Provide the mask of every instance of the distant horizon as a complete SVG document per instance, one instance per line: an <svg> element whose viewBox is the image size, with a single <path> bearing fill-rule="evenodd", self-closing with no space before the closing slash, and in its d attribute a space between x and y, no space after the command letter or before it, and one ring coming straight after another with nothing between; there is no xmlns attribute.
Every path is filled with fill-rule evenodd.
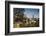
<svg viewBox="0 0 46 36"><path fill-rule="evenodd" d="M23 13L24 11L24 16L26 16L28 18L34 18L32 17L37 18L39 18L39 9L31 8L18 8L14 8L14 12L16 12L16 11L20 12L18 11L19 10L24 9ZM18 9L18 10L16 10L17 9ZM21 10L21 12L22 12L22 11Z"/></svg>
<svg viewBox="0 0 46 36"><path fill-rule="evenodd" d="M34 18L39 18L39 9L28 8L24 8L25 10L24 14L29 18L33 18L34 15Z"/></svg>

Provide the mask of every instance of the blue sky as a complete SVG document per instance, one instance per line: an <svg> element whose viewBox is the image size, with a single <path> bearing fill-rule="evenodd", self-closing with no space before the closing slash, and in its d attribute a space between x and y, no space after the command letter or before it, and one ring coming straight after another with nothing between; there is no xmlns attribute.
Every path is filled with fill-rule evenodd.
<svg viewBox="0 0 46 36"><path fill-rule="evenodd" d="M32 18L34 14L34 18L39 18L39 9L29 8L24 8L25 10L24 14L29 18Z"/></svg>

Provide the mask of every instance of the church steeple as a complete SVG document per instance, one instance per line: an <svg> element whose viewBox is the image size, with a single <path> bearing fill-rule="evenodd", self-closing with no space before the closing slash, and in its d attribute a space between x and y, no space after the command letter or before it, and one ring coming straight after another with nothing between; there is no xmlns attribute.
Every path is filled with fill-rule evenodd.
<svg viewBox="0 0 46 36"><path fill-rule="evenodd" d="M33 11L32 20L34 20L34 13Z"/></svg>
<svg viewBox="0 0 46 36"><path fill-rule="evenodd" d="M33 17L34 19L34 14Z"/></svg>

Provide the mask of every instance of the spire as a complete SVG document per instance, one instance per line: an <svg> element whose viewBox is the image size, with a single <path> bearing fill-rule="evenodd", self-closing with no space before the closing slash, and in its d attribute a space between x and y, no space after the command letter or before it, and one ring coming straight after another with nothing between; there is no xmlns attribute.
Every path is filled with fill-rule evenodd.
<svg viewBox="0 0 46 36"><path fill-rule="evenodd" d="M33 11L32 20L34 20L34 13Z"/></svg>
<svg viewBox="0 0 46 36"><path fill-rule="evenodd" d="M33 17L34 19L34 14Z"/></svg>

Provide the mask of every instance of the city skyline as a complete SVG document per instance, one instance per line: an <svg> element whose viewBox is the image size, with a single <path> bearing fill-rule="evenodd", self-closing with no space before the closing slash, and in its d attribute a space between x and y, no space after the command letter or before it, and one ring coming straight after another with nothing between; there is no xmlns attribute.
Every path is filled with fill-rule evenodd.
<svg viewBox="0 0 46 36"><path fill-rule="evenodd" d="M29 8L14 8L14 21L13 19L14 23L14 28L17 27L15 28L24 27L39 27L39 9Z"/></svg>
<svg viewBox="0 0 46 36"><path fill-rule="evenodd" d="M25 13L26 17L31 18L33 18L34 15L34 18L39 18L39 9L28 8L24 8L25 10L24 15Z"/></svg>

